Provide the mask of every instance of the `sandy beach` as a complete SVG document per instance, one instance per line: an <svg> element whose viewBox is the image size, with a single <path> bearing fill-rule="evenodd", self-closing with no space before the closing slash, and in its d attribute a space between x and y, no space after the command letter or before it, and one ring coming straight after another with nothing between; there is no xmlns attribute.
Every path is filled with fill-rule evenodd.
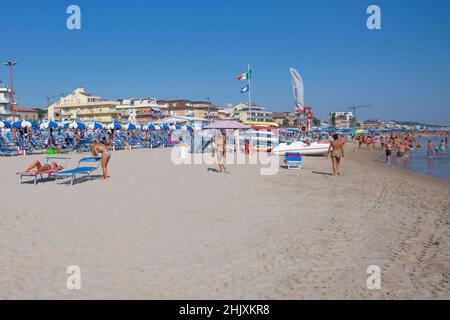
<svg viewBox="0 0 450 320"><path fill-rule="evenodd" d="M170 160L170 150L152 149L115 152L110 163L111 179L106 182L98 180L84 181L73 186L57 185L51 180L37 185L19 184L14 173L24 168L33 160L44 156L31 156L0 159L0 299L327 299L450 299L450 182L388 166L376 160L376 154L346 152L342 177L331 177L330 159L306 157L303 171L281 169L276 176L260 176L258 166L229 166L230 174L221 175L208 170L208 165L173 165ZM70 264L81 267L82 290L68 290L66 269ZM367 269L371 264L381 267L381 290L369 290L366 285ZM82 155L72 155L72 166Z"/></svg>

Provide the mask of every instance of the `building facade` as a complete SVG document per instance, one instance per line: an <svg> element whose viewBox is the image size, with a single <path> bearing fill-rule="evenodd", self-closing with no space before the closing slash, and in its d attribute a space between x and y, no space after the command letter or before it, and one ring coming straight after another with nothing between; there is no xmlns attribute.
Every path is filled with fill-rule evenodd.
<svg viewBox="0 0 450 320"><path fill-rule="evenodd" d="M24 107L19 106L15 106L16 118L17 119L24 119L28 121L32 121L35 122L39 121L39 114L38 110Z"/></svg>
<svg viewBox="0 0 450 320"><path fill-rule="evenodd" d="M265 108L252 104L251 109L247 103L240 103L233 108L231 112L230 117L234 120L243 122L247 123L252 122L272 122L274 121L273 117L273 113L265 110Z"/></svg>
<svg viewBox="0 0 450 320"><path fill-rule="evenodd" d="M85 92L84 88L77 88L67 96L63 97L57 102L48 107L48 117L50 120L59 121L76 120L86 122L98 121L107 123L113 121L119 121L120 113L116 108L120 103L116 101L107 100L93 94Z"/></svg>
<svg viewBox="0 0 450 320"><path fill-rule="evenodd" d="M352 112L334 112L334 113L330 113L329 117L330 119L330 123L332 123L331 118L332 120L333 114L335 115L335 126L336 128L345 129L350 129L354 124L356 120Z"/></svg>
<svg viewBox="0 0 450 320"><path fill-rule="evenodd" d="M12 120L11 104L10 89L5 85L1 83L0 84L0 119L3 120Z"/></svg>
<svg viewBox="0 0 450 320"><path fill-rule="evenodd" d="M378 120L366 120L362 122L362 127L365 129L386 129L386 125L384 121Z"/></svg>
<svg viewBox="0 0 450 320"><path fill-rule="evenodd" d="M209 102L198 101L184 100L167 100L167 109L170 116L181 117L192 117L209 119L213 119L218 118L218 113L219 107L216 106Z"/></svg>
<svg viewBox="0 0 450 320"><path fill-rule="evenodd" d="M118 101L119 103L116 108L120 113L120 122L129 122L141 124L145 124L156 121L162 118L162 109L167 109L166 105L162 105L158 104L156 99L152 98L132 98L128 99L122 99Z"/></svg>
<svg viewBox="0 0 450 320"><path fill-rule="evenodd" d="M273 112L272 117L274 122L281 126L287 125L288 126L294 126L296 121L298 118L298 117L295 113L291 112Z"/></svg>

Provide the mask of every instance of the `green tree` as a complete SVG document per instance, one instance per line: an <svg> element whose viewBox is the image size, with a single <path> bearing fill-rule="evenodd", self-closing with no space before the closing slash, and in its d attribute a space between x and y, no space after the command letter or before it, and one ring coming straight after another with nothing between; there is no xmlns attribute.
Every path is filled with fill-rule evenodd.
<svg viewBox="0 0 450 320"><path fill-rule="evenodd" d="M313 126L318 127L322 124L321 123L320 119L316 118L313 118Z"/></svg>
<svg viewBox="0 0 450 320"><path fill-rule="evenodd" d="M288 119L284 119L282 123L282 127L288 128L289 126L290 128L290 121Z"/></svg>
<svg viewBox="0 0 450 320"><path fill-rule="evenodd" d="M39 108L34 109L38 111L38 116L39 120L41 120L46 117L48 113L47 114L47 109Z"/></svg>
<svg viewBox="0 0 450 320"><path fill-rule="evenodd" d="M331 123L332 127L336 127L336 113L333 113L331 117Z"/></svg>

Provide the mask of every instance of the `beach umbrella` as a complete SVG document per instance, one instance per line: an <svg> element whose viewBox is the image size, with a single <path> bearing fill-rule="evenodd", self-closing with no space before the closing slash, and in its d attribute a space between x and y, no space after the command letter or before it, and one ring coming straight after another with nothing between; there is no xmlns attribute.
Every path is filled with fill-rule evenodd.
<svg viewBox="0 0 450 320"><path fill-rule="evenodd" d="M170 129L169 125L165 124L163 124L162 127L162 129L167 131L168 130Z"/></svg>
<svg viewBox="0 0 450 320"><path fill-rule="evenodd" d="M40 124L37 122L31 122L31 127L34 128L39 128Z"/></svg>
<svg viewBox="0 0 450 320"><path fill-rule="evenodd" d="M188 125L183 125L181 128L181 130L192 131L193 131L193 127Z"/></svg>
<svg viewBox="0 0 450 320"><path fill-rule="evenodd" d="M156 130L156 126L154 124L150 123L143 127L144 130L148 130L152 131Z"/></svg>
<svg viewBox="0 0 450 320"><path fill-rule="evenodd" d="M41 123L40 128L43 129L47 129L51 128L55 129L59 127L60 126L57 122L51 120Z"/></svg>
<svg viewBox="0 0 450 320"><path fill-rule="evenodd" d="M95 121L89 124L88 125L89 128L93 130L104 129L105 127L106 126L102 123Z"/></svg>
<svg viewBox="0 0 450 320"><path fill-rule="evenodd" d="M181 126L177 125L175 125L175 130L181 130Z"/></svg>
<svg viewBox="0 0 450 320"><path fill-rule="evenodd" d="M157 131L161 130L161 126L157 125L155 125L155 130Z"/></svg>
<svg viewBox="0 0 450 320"><path fill-rule="evenodd" d="M110 130L114 129L115 130L120 130L122 129L122 125L114 121L115 122L113 122L108 125L107 126L106 128Z"/></svg>
<svg viewBox="0 0 450 320"><path fill-rule="evenodd" d="M32 123L28 121L24 120L20 121L18 121L13 123L12 126L14 128L21 128L19 127L26 128L24 127L30 128L32 127Z"/></svg>
<svg viewBox="0 0 450 320"><path fill-rule="evenodd" d="M130 122L128 123L124 126L124 129L128 131L135 130L137 129L137 126L134 124Z"/></svg>
<svg viewBox="0 0 450 320"><path fill-rule="evenodd" d="M0 121L0 128L11 128L11 123L7 121Z"/></svg>
<svg viewBox="0 0 450 320"><path fill-rule="evenodd" d="M86 125L84 123L76 121L71 122L66 124L65 125L66 128L75 129L85 129Z"/></svg>

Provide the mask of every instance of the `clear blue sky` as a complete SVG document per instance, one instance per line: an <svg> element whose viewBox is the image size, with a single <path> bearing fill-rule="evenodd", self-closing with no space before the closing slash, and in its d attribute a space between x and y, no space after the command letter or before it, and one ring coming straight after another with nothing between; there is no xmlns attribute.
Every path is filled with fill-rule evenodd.
<svg viewBox="0 0 450 320"><path fill-rule="evenodd" d="M450 125L450 0L318 0L312 1L290 0L157 0L102 1L98 0L60 0L20 1L2 1L0 16L2 34L0 60L14 59L20 61L15 70L15 82L18 102L23 106L40 107L45 105L45 96L69 92L78 86L107 98L138 97L205 99L209 96L212 101L221 105L245 101L246 96L240 94L241 83L235 79L237 74L246 70L247 62L254 67L254 101L273 111L289 111L294 105L288 67L296 67L304 78L306 104L314 107L317 115L324 119L330 111L344 110L352 104L374 104L373 108L360 110L359 115L364 118L412 120ZM366 9L369 4L379 4L382 10L382 31L369 31L366 27ZM82 12L82 31L66 30L66 8L71 4L80 5ZM6 67L0 66L0 77L10 82Z"/></svg>

